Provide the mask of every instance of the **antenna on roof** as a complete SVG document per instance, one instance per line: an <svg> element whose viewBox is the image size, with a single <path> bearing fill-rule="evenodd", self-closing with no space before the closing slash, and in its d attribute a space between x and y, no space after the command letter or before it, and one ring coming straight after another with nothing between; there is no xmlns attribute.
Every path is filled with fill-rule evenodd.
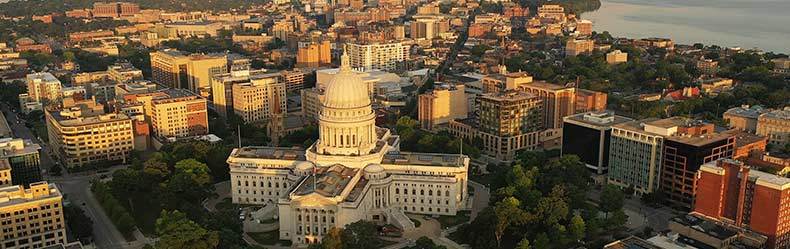
<svg viewBox="0 0 790 249"><path fill-rule="evenodd" d="M237 131L239 148L243 147L242 146L241 134L240 125L237 125Z"/></svg>

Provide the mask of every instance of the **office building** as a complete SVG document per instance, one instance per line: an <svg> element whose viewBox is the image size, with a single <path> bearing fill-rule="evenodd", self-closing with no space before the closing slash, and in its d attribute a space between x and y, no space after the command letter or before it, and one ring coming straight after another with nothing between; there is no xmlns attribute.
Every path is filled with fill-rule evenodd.
<svg viewBox="0 0 790 249"><path fill-rule="evenodd" d="M611 112L588 112L565 117L564 119L561 155L577 155L583 163L597 175L604 175L607 171L609 163L610 145L612 125L633 121L632 119L616 115Z"/></svg>
<svg viewBox="0 0 790 249"><path fill-rule="evenodd" d="M258 77L258 75L268 74L268 72L264 70L236 70L229 73L219 74L212 76L212 92L211 96L215 111L223 118L227 118L229 113L233 112L233 85L250 82L251 78Z"/></svg>
<svg viewBox="0 0 790 249"><path fill-rule="evenodd" d="M300 70L285 70L280 72L280 81L286 83L286 92L298 92L303 89L304 90L306 73Z"/></svg>
<svg viewBox="0 0 790 249"><path fill-rule="evenodd" d="M650 130L664 137L661 171L661 190L666 194L669 202L683 208L691 209L694 201L696 182L695 176L701 165L722 158L732 158L735 148L735 131L716 131L714 125L697 120L692 120L680 117L673 117L656 121L644 126L646 130Z"/></svg>
<svg viewBox="0 0 790 249"><path fill-rule="evenodd" d="M155 137L160 139L175 140L180 138L184 138L205 135L209 133L207 106L207 100L183 89L170 89L159 92L163 94L151 98L151 109L150 116L151 124Z"/></svg>
<svg viewBox="0 0 790 249"><path fill-rule="evenodd" d="M539 97L543 100L544 113L543 118L544 119L543 126L548 129L556 129L561 128L563 117L575 114L576 92L576 88L574 87L560 85L548 83L541 81L538 81L527 84L520 85L522 89Z"/></svg>
<svg viewBox="0 0 790 249"><path fill-rule="evenodd" d="M593 31L593 24L591 21L587 20L580 20L576 22L576 31L579 35L584 36L591 36Z"/></svg>
<svg viewBox="0 0 790 249"><path fill-rule="evenodd" d="M320 108L324 98L323 89L316 87L315 88L303 89L300 91L301 101L302 106L301 107L302 116L306 118L312 122L317 122L319 117Z"/></svg>
<svg viewBox="0 0 790 249"><path fill-rule="evenodd" d="M696 67L698 71L704 74L712 75L717 73L718 69L718 62L710 59L705 59L703 56L703 58L697 61L696 63Z"/></svg>
<svg viewBox="0 0 790 249"><path fill-rule="evenodd" d="M544 129L543 124L543 101L540 97L521 91L508 91L496 93L486 93L476 98L477 117L473 118L449 121L449 132L458 137L472 141L479 138L484 153L495 161L504 162L512 161L519 150L536 150L540 144L541 133Z"/></svg>
<svg viewBox="0 0 790 249"><path fill-rule="evenodd" d="M551 4L545 4L543 5L538 7L537 12L538 10L538 17L541 18L549 19L553 19L557 21L564 22L566 18L564 11L565 11L563 7L561 5Z"/></svg>
<svg viewBox="0 0 790 249"><path fill-rule="evenodd" d="M359 70L366 71L377 69L387 71L395 71L405 69L405 63L409 58L410 48L408 45L401 42L391 42L389 43L356 44L352 43L346 44L346 48L350 57L351 62L351 67Z"/></svg>
<svg viewBox="0 0 790 249"><path fill-rule="evenodd" d="M566 56L576 56L587 53L592 53L595 47L594 40L578 39L571 39L566 42L566 46L565 51Z"/></svg>
<svg viewBox="0 0 790 249"><path fill-rule="evenodd" d="M410 38L415 39L424 39L431 40L440 37L440 34L447 32L450 30L449 22L444 17L436 15L420 15L412 17L415 19L410 23L409 30L410 28Z"/></svg>
<svg viewBox="0 0 790 249"><path fill-rule="evenodd" d="M790 143L790 107L785 107L784 109L778 110L774 110L761 114L758 118L756 130L756 134L768 137L768 143L781 148Z"/></svg>
<svg viewBox="0 0 790 249"><path fill-rule="evenodd" d="M105 113L94 103L81 103L63 110L49 110L45 111L48 135L51 149L59 160L68 168L76 168L96 163L102 163L119 162L124 163L134 148L132 120L127 115L119 113Z"/></svg>
<svg viewBox="0 0 790 249"><path fill-rule="evenodd" d="M467 118L468 112L468 104L464 85L447 84L443 84L435 87L430 91L419 95L418 100L418 119L422 129L433 130L437 125L446 124L451 120Z"/></svg>
<svg viewBox="0 0 790 249"><path fill-rule="evenodd" d="M221 31L224 27L223 23L219 22L203 21L188 21L184 22L174 22L165 24L165 27L171 29L175 32L178 37L183 37L187 38L192 37L217 37Z"/></svg>
<svg viewBox="0 0 790 249"><path fill-rule="evenodd" d="M126 62L122 63L117 63L108 67L107 72L109 79L117 83L127 83L132 81L143 80L143 72L135 67L130 63Z"/></svg>
<svg viewBox="0 0 790 249"><path fill-rule="evenodd" d="M757 122L760 115L771 110L764 108L760 106L755 106L743 105L745 106L735 107L729 109L723 113L723 119L729 122L729 125L731 128L754 133L757 131Z"/></svg>
<svg viewBox="0 0 790 249"><path fill-rule="evenodd" d="M133 3L121 2L115 2L109 3L97 2L93 4L93 8L91 12L93 17L100 18L115 18L123 16L132 16L139 13L140 9L139 5Z"/></svg>
<svg viewBox="0 0 790 249"><path fill-rule="evenodd" d="M10 173L8 177L13 185L21 185L25 186L43 180L40 167L40 154L41 146L32 142L31 140L27 140L16 138L2 138L0 141L0 161L4 161L7 165L10 172L3 173Z"/></svg>
<svg viewBox="0 0 790 249"><path fill-rule="evenodd" d="M196 93L205 93L211 86L211 78L215 75L227 72L227 59L225 54L206 55L200 54L189 55L175 50L168 49L154 52L150 54L151 59L152 79L155 82L171 88L176 88L187 89Z"/></svg>
<svg viewBox="0 0 790 249"><path fill-rule="evenodd" d="M44 72L42 73L27 74L26 79L29 99L33 101L45 104L58 102L61 96L61 90L62 86L60 81L56 77L49 73Z"/></svg>
<svg viewBox="0 0 790 249"><path fill-rule="evenodd" d="M233 150L227 160L230 170L232 201L238 204L276 205L279 219L279 239L290 240L297 246L319 243L332 228L341 228L351 223L361 220L392 224L403 229L415 228L405 213L429 215L455 215L458 211L466 209L468 157L456 154L413 153L399 151L399 138L386 129L375 126L375 118L370 97L365 89L359 86L364 83L351 70L348 56L343 55L339 74L327 85L319 117L319 140L305 150L289 148L259 147L244 147Z"/></svg>
<svg viewBox="0 0 790 249"><path fill-rule="evenodd" d="M247 123L253 123L268 120L274 117L281 117L287 112L286 105L286 88L285 83L278 81L279 73L258 75L251 77L249 82L236 84L232 84L233 106L234 113Z"/></svg>
<svg viewBox="0 0 790 249"><path fill-rule="evenodd" d="M490 74L481 79L482 84L484 93L493 93L511 90L515 90L524 85L533 82L533 77L525 72L518 72L508 73L506 67L501 64L499 73Z"/></svg>
<svg viewBox="0 0 790 249"><path fill-rule="evenodd" d="M65 244L67 240L66 227L62 204L62 194L55 184L44 182L31 183L27 189L21 185L9 186L0 188L0 211L2 215L2 225L3 231L2 248L44 248L60 244Z"/></svg>
<svg viewBox="0 0 790 249"><path fill-rule="evenodd" d="M609 149L609 164L607 178L607 182L623 188L633 187L637 193L642 194L651 193L658 190L659 185L663 142L664 138L659 134L653 132L653 130L648 128L651 122L655 122L657 119L647 119L645 120L633 121L613 125L612 128Z"/></svg>
<svg viewBox="0 0 790 249"><path fill-rule="evenodd" d="M329 40L325 40L321 41L298 42L297 61L297 67L315 67L332 64L331 55L331 48Z"/></svg>
<svg viewBox="0 0 790 249"><path fill-rule="evenodd" d="M740 227L747 227L753 231L767 236L768 240L764 248L790 248L790 216L786 214L790 211L790 186L790 179L753 169L739 161L723 159L709 162L701 166L698 173L697 196L694 207L694 212L727 223Z"/></svg>
<svg viewBox="0 0 790 249"><path fill-rule="evenodd" d="M606 54L606 60L608 64L615 64L626 63L628 60L628 53L620 51L621 50L615 50Z"/></svg>
<svg viewBox="0 0 790 249"><path fill-rule="evenodd" d="M10 163L8 159L0 159L0 187L4 187L11 186L12 184L11 168Z"/></svg>

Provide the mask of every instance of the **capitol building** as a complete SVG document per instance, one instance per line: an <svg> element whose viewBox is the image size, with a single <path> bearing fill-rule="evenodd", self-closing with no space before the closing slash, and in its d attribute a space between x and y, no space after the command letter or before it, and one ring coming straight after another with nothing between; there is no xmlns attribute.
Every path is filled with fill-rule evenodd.
<svg viewBox="0 0 790 249"><path fill-rule="evenodd" d="M333 227L341 228L348 224L361 220L367 220L382 224L392 224L404 229L414 228L413 224L405 214L409 213L429 215L454 215L461 210L468 209L467 172L470 158L460 154L447 154L400 152L399 147L399 137L388 129L376 127L370 97L362 79L350 67L348 55L343 54L340 70L326 87L319 117L319 139L307 149L268 147L243 147L233 150L227 161L230 168L232 199L235 204L276 205L278 214L280 239L291 240L297 247L320 242L323 236Z"/></svg>

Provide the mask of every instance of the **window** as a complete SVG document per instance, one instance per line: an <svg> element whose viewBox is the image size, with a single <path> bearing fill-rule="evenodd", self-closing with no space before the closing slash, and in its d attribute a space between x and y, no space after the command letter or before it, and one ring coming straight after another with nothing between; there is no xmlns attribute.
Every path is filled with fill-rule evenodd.
<svg viewBox="0 0 790 249"><path fill-rule="evenodd" d="M400 194L400 192L398 188L395 189L396 194Z"/></svg>

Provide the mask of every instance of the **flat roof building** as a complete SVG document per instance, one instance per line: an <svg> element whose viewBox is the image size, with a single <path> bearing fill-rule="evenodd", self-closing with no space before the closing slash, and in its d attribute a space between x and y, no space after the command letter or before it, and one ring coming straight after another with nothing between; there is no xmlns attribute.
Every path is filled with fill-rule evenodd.
<svg viewBox="0 0 790 249"><path fill-rule="evenodd" d="M609 149L611 137L611 126L626 122L633 121L633 119L616 115L612 112L589 112L565 117L563 128L563 137L561 154L566 155L570 154L579 156L580 160L590 169L595 173L599 175L603 175L607 172L609 163Z"/></svg>
<svg viewBox="0 0 790 249"><path fill-rule="evenodd" d="M67 240L65 223L62 204L62 194L55 184L49 184L45 182L37 182L29 185L26 189L22 185L10 186L0 188L0 212L3 216L3 221L1 225L3 238L2 240L3 248L42 248L58 244L65 244Z"/></svg>

